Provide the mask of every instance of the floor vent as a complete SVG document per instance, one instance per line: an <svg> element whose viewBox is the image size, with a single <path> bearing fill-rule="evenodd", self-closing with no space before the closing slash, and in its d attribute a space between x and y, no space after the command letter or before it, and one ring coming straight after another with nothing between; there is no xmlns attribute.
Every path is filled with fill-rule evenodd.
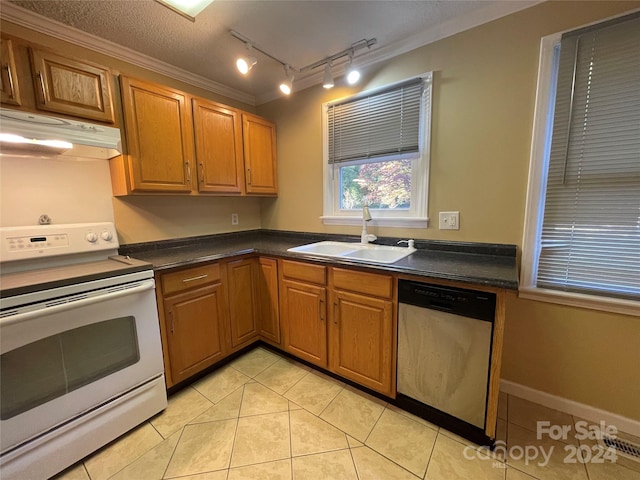
<svg viewBox="0 0 640 480"><path fill-rule="evenodd" d="M640 463L640 445L623 440L619 438L614 438L604 435L601 440L603 446L607 448L614 448L617 454L621 455L634 461Z"/></svg>

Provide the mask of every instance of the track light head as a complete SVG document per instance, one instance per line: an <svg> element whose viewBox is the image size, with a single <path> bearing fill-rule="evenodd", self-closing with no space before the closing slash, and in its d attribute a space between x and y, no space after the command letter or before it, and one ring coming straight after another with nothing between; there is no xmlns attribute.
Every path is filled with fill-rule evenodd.
<svg viewBox="0 0 640 480"><path fill-rule="evenodd" d="M289 66L290 65L285 65L285 70L286 80L281 83L279 87L281 92L289 96L292 91L294 75Z"/></svg>
<svg viewBox="0 0 640 480"><path fill-rule="evenodd" d="M359 81L360 77L360 73L353 65L353 57L354 53L353 51L349 53L349 62L348 66L346 70L346 75L347 81L350 85L354 85Z"/></svg>
<svg viewBox="0 0 640 480"><path fill-rule="evenodd" d="M256 58L252 56L245 57L241 57L237 59L236 64L239 71L244 75L246 75L257 62Z"/></svg>
<svg viewBox="0 0 640 480"><path fill-rule="evenodd" d="M236 61L236 65L241 74L246 75L257 62L257 58L251 54L252 46L251 44L247 43L247 54L239 57Z"/></svg>
<svg viewBox="0 0 640 480"><path fill-rule="evenodd" d="M331 70L331 61L328 61L325 66L323 84L323 88L328 89L330 89L334 87L334 81Z"/></svg>

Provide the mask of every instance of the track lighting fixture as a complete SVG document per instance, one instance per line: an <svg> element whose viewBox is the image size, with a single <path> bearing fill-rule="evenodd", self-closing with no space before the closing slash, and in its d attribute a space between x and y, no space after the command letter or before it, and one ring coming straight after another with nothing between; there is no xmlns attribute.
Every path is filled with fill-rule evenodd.
<svg viewBox="0 0 640 480"><path fill-rule="evenodd" d="M294 76L289 65L285 65L285 72L286 80L281 83L279 87L281 92L285 94L285 95L289 95L292 91L293 83Z"/></svg>
<svg viewBox="0 0 640 480"><path fill-rule="evenodd" d="M378 42L376 39L364 39L354 43L348 48L318 61L301 68L297 68L267 52L263 48L259 47L251 40L238 32L231 30L230 33L233 37L245 43L248 51L246 56L241 57L237 59L236 64L238 69L242 74L246 74L257 63L257 59L250 53L253 49L279 63L284 67L286 79L279 86L281 92L286 95L290 95L292 91L293 87L294 74L302 74L324 66L323 85L324 89L331 89L334 85L333 72L333 62L344 57L349 57L348 67L346 72L347 76L347 83L352 84L357 83L360 77L360 73L353 67L353 62L356 51L365 48L369 49ZM310 75L303 76L302 80L304 80Z"/></svg>
<svg viewBox="0 0 640 480"><path fill-rule="evenodd" d="M257 62L257 58L251 54L252 46L251 44L247 44L247 54L238 58L236 62L236 65L239 71L245 76Z"/></svg>
<svg viewBox="0 0 640 480"><path fill-rule="evenodd" d="M331 66L331 61L328 61L325 66L323 84L323 88L328 89L330 89L334 87L334 80L332 75Z"/></svg>
<svg viewBox="0 0 640 480"><path fill-rule="evenodd" d="M359 81L360 77L360 73L353 65L353 52L349 52L349 63L346 70L346 77L347 81L350 85L354 85Z"/></svg>

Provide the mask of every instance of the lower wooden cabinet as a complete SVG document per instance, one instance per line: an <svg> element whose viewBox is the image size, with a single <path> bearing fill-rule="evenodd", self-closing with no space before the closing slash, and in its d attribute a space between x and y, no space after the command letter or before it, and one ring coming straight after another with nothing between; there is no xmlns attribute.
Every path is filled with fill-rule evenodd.
<svg viewBox="0 0 640 480"><path fill-rule="evenodd" d="M371 389L390 396L395 395L395 332L396 320L393 301L394 283L392 276L286 260L282 260L280 266L280 313L284 350L302 359L322 367Z"/></svg>
<svg viewBox="0 0 640 480"><path fill-rule="evenodd" d="M228 319L224 291L221 283L214 284L168 297L164 300L165 325L170 361L171 384L175 384L183 380L222 359L228 352L224 324Z"/></svg>
<svg viewBox="0 0 640 480"><path fill-rule="evenodd" d="M219 264L215 263L164 273L157 275L157 290L167 387L172 386L188 378L225 357L230 352L228 302L221 269Z"/></svg>
<svg viewBox="0 0 640 480"><path fill-rule="evenodd" d="M237 347L258 337L258 306L256 301L257 291L258 258L250 258L227 262L227 282L228 286L231 338L232 347Z"/></svg>
<svg viewBox="0 0 640 480"><path fill-rule="evenodd" d="M283 349L288 352L323 368L327 368L327 340L326 317L326 288L324 287L285 279L280 282L281 316L281 323L283 330Z"/></svg>
<svg viewBox="0 0 640 480"><path fill-rule="evenodd" d="M329 369L335 373L384 394L391 395L396 389L392 388L393 354L393 301L380 299L342 291L331 291L332 303L329 326Z"/></svg>
<svg viewBox="0 0 640 480"><path fill-rule="evenodd" d="M259 339L263 340L301 359L326 369L366 387L389 396L395 396L396 315L394 309L394 277L387 275L283 259L244 257L236 260L224 261L163 273L158 276L160 316L168 386L175 385Z"/></svg>
<svg viewBox="0 0 640 480"><path fill-rule="evenodd" d="M277 259L260 257L256 283L256 295L255 302L257 306L258 324L259 333L262 339L274 345L281 346L281 336L279 306L278 272Z"/></svg>
<svg viewBox="0 0 640 480"><path fill-rule="evenodd" d="M329 351L329 369L333 372L378 392L395 397L396 341L397 323L393 300L395 282L391 275L380 274L334 267L330 270L330 280Z"/></svg>

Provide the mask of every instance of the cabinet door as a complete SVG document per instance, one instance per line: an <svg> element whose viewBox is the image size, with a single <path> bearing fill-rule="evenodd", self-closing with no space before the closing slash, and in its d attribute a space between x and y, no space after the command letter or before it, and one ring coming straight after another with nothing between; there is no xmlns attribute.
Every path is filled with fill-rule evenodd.
<svg viewBox="0 0 640 480"><path fill-rule="evenodd" d="M244 188L244 181L242 147L242 127L240 113L236 110L215 103L200 99L193 99L193 107L196 157L198 174L198 191L216 193L242 193Z"/></svg>
<svg viewBox="0 0 640 480"><path fill-rule="evenodd" d="M281 340L279 315L278 292L278 277L277 260L269 258L260 258L256 284L256 300L259 334L267 340L279 345Z"/></svg>
<svg viewBox="0 0 640 480"><path fill-rule="evenodd" d="M332 295L332 308L330 326L330 345L329 366L330 370L342 376L379 392L392 396L394 392L392 377L394 364L393 359L394 330L393 325L393 302L346 292L334 291Z"/></svg>
<svg viewBox="0 0 640 480"><path fill-rule="evenodd" d="M164 307L172 383L178 383L223 358L227 351L224 331L224 322L228 321L225 306L222 284L218 283L165 298Z"/></svg>
<svg viewBox="0 0 640 480"><path fill-rule="evenodd" d="M326 298L326 288L282 279L280 292L281 298L281 316L283 333L284 350L317 365L326 368L327 364Z"/></svg>
<svg viewBox="0 0 640 480"><path fill-rule="evenodd" d="M2 103L17 105L21 105L21 101L15 61L12 40L2 38L0 42L0 90L1 92L0 99Z"/></svg>
<svg viewBox="0 0 640 480"><path fill-rule="evenodd" d="M227 265L227 283L228 287L232 346L235 347L243 343L253 339L258 335L258 331L255 298L256 298L254 280L258 266L257 259L252 258L229 262Z"/></svg>
<svg viewBox="0 0 640 480"><path fill-rule="evenodd" d="M246 194L271 195L277 195L276 147L276 141L275 124L265 119L249 114L243 113L243 136L246 189Z"/></svg>
<svg viewBox="0 0 640 480"><path fill-rule="evenodd" d="M190 107L185 94L181 92L151 83L125 77L121 77L122 95L128 151L129 174L132 192L190 192L192 188L191 184L193 153L192 121Z"/></svg>
<svg viewBox="0 0 640 480"><path fill-rule="evenodd" d="M38 109L62 113L74 116L111 123L115 121L109 73L108 69L98 65L82 62L47 51L31 48L31 54L36 94L36 104Z"/></svg>

